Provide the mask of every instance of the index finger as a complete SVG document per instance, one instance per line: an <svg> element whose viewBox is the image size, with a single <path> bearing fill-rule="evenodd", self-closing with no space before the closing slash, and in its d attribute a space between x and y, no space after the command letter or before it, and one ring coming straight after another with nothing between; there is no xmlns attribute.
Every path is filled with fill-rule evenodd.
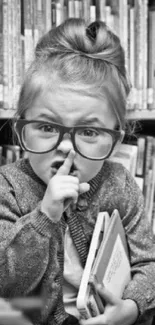
<svg viewBox="0 0 155 325"><path fill-rule="evenodd" d="M75 151L73 150L71 150L68 155L61 167L58 169L57 174L58 175L68 175L70 171L72 165L74 161L75 155Z"/></svg>

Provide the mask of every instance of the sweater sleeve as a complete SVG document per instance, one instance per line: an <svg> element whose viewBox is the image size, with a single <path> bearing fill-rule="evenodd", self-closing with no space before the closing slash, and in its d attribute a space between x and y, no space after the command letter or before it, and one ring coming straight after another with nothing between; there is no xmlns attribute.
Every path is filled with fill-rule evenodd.
<svg viewBox="0 0 155 325"><path fill-rule="evenodd" d="M125 187L123 192L124 198L121 203L121 207L123 207L123 224L125 228L129 250L130 259L131 263L132 279L126 289L123 298L126 299L130 299L134 300L137 304L139 309L139 320L146 320L150 317L155 306L155 245L153 241L152 230L144 210L143 196L140 190L135 181L127 171L126 174L126 178Z"/></svg>
<svg viewBox="0 0 155 325"><path fill-rule="evenodd" d="M39 203L33 211L21 217L21 213L17 202L13 187L11 185L1 174L0 177L0 296L9 297L16 295L26 295L31 293L38 286L46 271L49 259L49 246L52 250L50 255L53 259L53 264L55 263L54 258L56 254L58 239L61 239L62 235L62 230L60 226L60 222L54 223L44 214L40 210L40 205Z"/></svg>

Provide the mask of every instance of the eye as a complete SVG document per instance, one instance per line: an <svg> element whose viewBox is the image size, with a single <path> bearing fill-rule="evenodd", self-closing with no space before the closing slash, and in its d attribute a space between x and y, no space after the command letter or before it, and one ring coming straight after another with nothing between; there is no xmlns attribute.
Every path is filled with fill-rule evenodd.
<svg viewBox="0 0 155 325"><path fill-rule="evenodd" d="M38 124L38 129L44 132L49 133L59 133L59 131L57 127L51 124L40 124L39 126Z"/></svg>
<svg viewBox="0 0 155 325"><path fill-rule="evenodd" d="M95 129L89 128L85 128L87 129L84 129L78 132L79 134L80 135L86 137L95 137L99 135L99 132Z"/></svg>

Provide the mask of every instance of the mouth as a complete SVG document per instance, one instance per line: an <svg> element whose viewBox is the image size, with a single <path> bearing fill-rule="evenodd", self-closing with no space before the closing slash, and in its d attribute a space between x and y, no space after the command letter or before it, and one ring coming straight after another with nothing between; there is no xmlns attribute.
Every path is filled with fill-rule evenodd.
<svg viewBox="0 0 155 325"><path fill-rule="evenodd" d="M58 169L63 165L64 161L55 161L52 165L52 171L55 173L57 173ZM74 175L77 170L75 165L73 164L70 169L69 175Z"/></svg>

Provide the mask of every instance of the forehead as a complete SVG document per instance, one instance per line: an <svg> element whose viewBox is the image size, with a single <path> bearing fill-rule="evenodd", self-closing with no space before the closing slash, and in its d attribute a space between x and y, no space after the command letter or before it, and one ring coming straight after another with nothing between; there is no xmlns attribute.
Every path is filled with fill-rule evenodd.
<svg viewBox="0 0 155 325"><path fill-rule="evenodd" d="M34 100L33 103L26 113L26 118L31 119L43 119L54 121L61 124L68 126L73 126L82 123L95 123L99 126L113 128L116 123L116 117L114 113L106 96L102 98L98 98L79 89L73 90L63 86L63 90L61 87L58 89L53 90L49 89L45 89L38 94Z"/></svg>

